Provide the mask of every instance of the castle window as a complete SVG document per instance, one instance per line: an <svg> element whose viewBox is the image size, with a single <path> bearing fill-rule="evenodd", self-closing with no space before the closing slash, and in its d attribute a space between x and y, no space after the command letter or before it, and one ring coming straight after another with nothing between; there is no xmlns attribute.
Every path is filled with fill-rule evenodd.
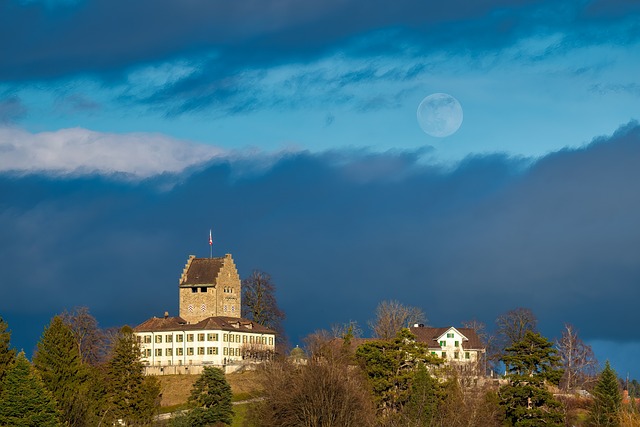
<svg viewBox="0 0 640 427"><path fill-rule="evenodd" d="M176 342L183 342L184 336L183 334L180 334L176 335Z"/></svg>
<svg viewBox="0 0 640 427"><path fill-rule="evenodd" d="M243 343L247 343L247 336L245 335L242 336L242 341Z"/></svg>
<svg viewBox="0 0 640 427"><path fill-rule="evenodd" d="M157 357L161 357L162 355L162 349L157 349L155 350L155 354Z"/></svg>
<svg viewBox="0 0 640 427"><path fill-rule="evenodd" d="M146 349L146 357L151 357L151 349Z"/></svg>
<svg viewBox="0 0 640 427"><path fill-rule="evenodd" d="M459 352L454 352L454 359L459 359Z"/></svg>
<svg viewBox="0 0 640 427"><path fill-rule="evenodd" d="M439 345L442 347L446 346L446 342L447 341L443 340L439 342Z"/></svg>
<svg viewBox="0 0 640 427"><path fill-rule="evenodd" d="M223 334L223 342L227 342L228 340L228 334Z"/></svg>
<svg viewBox="0 0 640 427"><path fill-rule="evenodd" d="M207 354L210 355L217 355L218 353L218 348L216 347L207 347Z"/></svg>
<svg viewBox="0 0 640 427"><path fill-rule="evenodd" d="M144 343L151 343L151 335L145 335L144 338Z"/></svg>
<svg viewBox="0 0 640 427"><path fill-rule="evenodd" d="M193 342L194 338L194 334L187 334L187 342Z"/></svg>
<svg viewBox="0 0 640 427"><path fill-rule="evenodd" d="M205 339L205 334L203 333L199 333L198 336L198 341L204 341Z"/></svg>
<svg viewBox="0 0 640 427"><path fill-rule="evenodd" d="M174 340L171 339L173 338L171 334L170 334L166 335L166 337L165 342L170 343Z"/></svg>
<svg viewBox="0 0 640 427"><path fill-rule="evenodd" d="M273 337L269 337L269 345L273 345L274 343L274 339Z"/></svg>
<svg viewBox="0 0 640 427"><path fill-rule="evenodd" d="M194 350L193 347L189 347L188 349L187 347L187 355L192 355L194 354Z"/></svg>
<svg viewBox="0 0 640 427"><path fill-rule="evenodd" d="M228 348L226 347L224 347L223 350L223 355L226 356L227 356L228 352Z"/></svg>
<svg viewBox="0 0 640 427"><path fill-rule="evenodd" d="M192 293L197 293L197 288L193 287L191 289Z"/></svg>
<svg viewBox="0 0 640 427"><path fill-rule="evenodd" d="M227 305L224 305L223 310L226 314L227 311Z"/></svg>
<svg viewBox="0 0 640 427"><path fill-rule="evenodd" d="M456 346L454 347L459 347L459 341L455 341L454 345Z"/></svg>
<svg viewBox="0 0 640 427"><path fill-rule="evenodd" d="M156 335L155 338L155 342L158 343L162 343L162 336L160 335Z"/></svg>
<svg viewBox="0 0 640 427"><path fill-rule="evenodd" d="M454 334L452 333L447 333L447 338L454 338Z"/></svg>
<svg viewBox="0 0 640 427"><path fill-rule="evenodd" d="M171 348L167 348L165 352L165 355L168 356L173 356L173 349Z"/></svg>
<svg viewBox="0 0 640 427"><path fill-rule="evenodd" d="M200 290L201 293L205 293L207 292L207 288L205 287L201 287Z"/></svg>
<svg viewBox="0 0 640 427"><path fill-rule="evenodd" d="M205 348L203 347L198 347L198 355L204 355L205 353Z"/></svg>
<svg viewBox="0 0 640 427"><path fill-rule="evenodd" d="M236 348L235 351L235 356L240 356L240 348Z"/></svg>
<svg viewBox="0 0 640 427"><path fill-rule="evenodd" d="M231 305L231 311L234 312L235 312L235 305Z"/></svg>
<svg viewBox="0 0 640 427"><path fill-rule="evenodd" d="M470 359L470 354L469 352L465 352L465 359Z"/></svg>
<svg viewBox="0 0 640 427"><path fill-rule="evenodd" d="M207 341L218 341L218 334L210 333L208 333L207 336Z"/></svg>
<svg viewBox="0 0 640 427"><path fill-rule="evenodd" d="M441 356L442 358L446 358L447 357L446 352L442 351L444 352L441 352Z"/></svg>
<svg viewBox="0 0 640 427"><path fill-rule="evenodd" d="M183 356L183 348L180 347L176 349L176 355L179 356Z"/></svg>

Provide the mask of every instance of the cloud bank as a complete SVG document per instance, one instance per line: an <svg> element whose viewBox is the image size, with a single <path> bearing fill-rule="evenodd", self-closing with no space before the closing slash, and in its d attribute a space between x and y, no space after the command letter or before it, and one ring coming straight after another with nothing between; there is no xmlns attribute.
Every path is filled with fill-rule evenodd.
<svg viewBox="0 0 640 427"><path fill-rule="evenodd" d="M0 241L0 267L12 289L0 302L0 310L14 329L14 339L28 350L52 314L75 305L88 305L104 325L135 324L153 315L177 311L177 279L188 255L208 256L208 228L213 227L215 254L233 253L242 276L255 267L270 272L278 285L278 299L288 315L287 327L294 341L315 329L354 319L364 325L380 300L391 298L423 307L433 325L457 324L473 317L491 324L497 315L516 306L529 306L539 316L543 334L557 336L564 321L576 324L585 339L638 343L640 335L628 318L640 296L640 227L640 193L636 190L640 177L640 126L633 122L610 137L600 138L582 149L558 151L532 163L499 155L470 157L448 171L423 163L419 152L363 152L289 153L267 169L251 174L237 174L239 165L228 159L211 161L207 166L188 174L168 191L157 191L167 176L159 175L137 182L116 181L91 174L61 177L0 174Z"/></svg>

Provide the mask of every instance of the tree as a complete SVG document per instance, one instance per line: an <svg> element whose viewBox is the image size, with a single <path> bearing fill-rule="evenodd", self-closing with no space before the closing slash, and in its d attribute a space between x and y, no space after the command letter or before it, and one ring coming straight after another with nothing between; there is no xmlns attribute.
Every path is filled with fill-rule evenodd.
<svg viewBox="0 0 640 427"><path fill-rule="evenodd" d="M509 311L499 316L496 320L498 339L502 349L510 346L523 339L527 331L537 332L537 319L531 310L527 308L520 307Z"/></svg>
<svg viewBox="0 0 640 427"><path fill-rule="evenodd" d="M62 420L73 426L85 425L86 414L89 403L86 398L88 373L81 361L71 328L63 322L61 317L55 316L51 321L50 325L46 328L38 344L33 360L34 367L39 373L44 385L55 399L62 416Z"/></svg>
<svg viewBox="0 0 640 427"><path fill-rule="evenodd" d="M310 358L307 365L297 365L284 360L277 360L263 365L259 371L264 390L263 400L250 409L248 416L251 425L262 427L278 426L283 427L365 427L374 425L373 410L366 381L357 367L346 365L341 358L321 360Z"/></svg>
<svg viewBox="0 0 640 427"><path fill-rule="evenodd" d="M560 404L547 389L547 384L557 385L563 373L560 367L560 359L552 343L538 333L528 330L521 339L506 349L502 360L506 367L508 383L500 388L499 393L507 418L513 426L519 427L549 426L560 426L564 425L563 415Z"/></svg>
<svg viewBox="0 0 640 427"><path fill-rule="evenodd" d="M106 334L99 328L97 320L90 314L88 307L77 307L71 312L65 311L61 316L64 322L70 326L78 348L78 352L83 362L92 366L96 366L103 361L106 356L107 345L106 344Z"/></svg>
<svg viewBox="0 0 640 427"><path fill-rule="evenodd" d="M565 324L561 337L556 343L556 345L564 371L564 375L561 381L561 388L565 390L572 390L584 384L587 380L595 375L595 370L597 365L597 361L591 347L583 342L578 336L577 330L570 324Z"/></svg>
<svg viewBox="0 0 640 427"><path fill-rule="evenodd" d="M275 286L269 274L255 269L248 278L242 280L242 316L251 320L261 325L276 331L281 339L284 338L282 323L286 316L284 312L278 307L275 296Z"/></svg>
<svg viewBox="0 0 640 427"><path fill-rule="evenodd" d="M9 368L12 364L15 358L15 350L10 348L10 341L11 333L8 329L8 325L0 315L0 385L5 374ZM1 385L0 390L1 392Z"/></svg>
<svg viewBox="0 0 640 427"><path fill-rule="evenodd" d="M158 381L154 376L143 376L143 365L140 359L140 349L131 327L125 326L120 331L116 338L110 359L107 363L107 391L109 403L108 415L113 421L120 420L127 425L140 425L149 424L158 404L160 392L160 386Z"/></svg>
<svg viewBox="0 0 640 427"><path fill-rule="evenodd" d="M387 300L379 303L376 309L376 318L368 323L376 339L377 338L385 340L393 339L402 328L407 328L418 323L426 323L426 317L424 313L420 308L411 306L406 306L395 300Z"/></svg>
<svg viewBox="0 0 640 427"><path fill-rule="evenodd" d="M609 361L607 361L603 370L600 375L593 391L594 400L589 413L589 421L591 426L610 426L612 427L621 425L619 420L622 399L616 373L610 366Z"/></svg>
<svg viewBox="0 0 640 427"><path fill-rule="evenodd" d="M202 374L193 385L189 399L189 403L193 408L187 416L189 423L188 425L196 427L221 424L230 425L233 420L233 412L231 400L232 396L231 388L225 378L224 374L220 369L212 367L205 367Z"/></svg>
<svg viewBox="0 0 640 427"><path fill-rule="evenodd" d="M60 427L59 415L53 398L33 371L22 351L16 358L12 366L7 370L2 382L3 387L0 396L0 425L4 426L29 427Z"/></svg>
<svg viewBox="0 0 640 427"><path fill-rule="evenodd" d="M497 353L495 336L487 332L485 323L479 321L474 319L468 321L462 322L463 327L471 329L475 331L482 345L485 350L484 353L479 353L477 363L478 369L486 375L488 367L488 363L491 359L492 365L497 359L496 355ZM495 365L490 367L494 369Z"/></svg>
<svg viewBox="0 0 640 427"><path fill-rule="evenodd" d="M428 366L434 366L441 363L441 359L431 355L426 344L415 342L415 336L406 328L401 330L394 340L380 340L367 342L359 346L356 351L356 360L369 381L374 397L374 403L377 408L378 415L382 418L394 417L402 411L410 398L412 385L417 370L421 365Z"/></svg>

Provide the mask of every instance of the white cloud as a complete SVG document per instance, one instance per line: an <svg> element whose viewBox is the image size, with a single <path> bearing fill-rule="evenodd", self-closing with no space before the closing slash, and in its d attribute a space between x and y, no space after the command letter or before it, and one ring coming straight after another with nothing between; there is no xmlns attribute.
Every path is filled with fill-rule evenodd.
<svg viewBox="0 0 640 427"><path fill-rule="evenodd" d="M0 127L0 172L75 174L99 173L107 175L117 173L126 174L139 178L144 178L165 172L179 172L191 166L203 163L226 154L221 148L213 146L177 140L161 134L139 133L120 134L110 133L102 133L80 128L63 129L51 132L31 133L22 129L7 127Z"/></svg>

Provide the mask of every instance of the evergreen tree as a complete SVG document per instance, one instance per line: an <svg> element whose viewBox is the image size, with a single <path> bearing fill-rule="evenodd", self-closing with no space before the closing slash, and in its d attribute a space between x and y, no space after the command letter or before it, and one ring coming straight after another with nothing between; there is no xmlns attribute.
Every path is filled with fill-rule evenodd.
<svg viewBox="0 0 640 427"><path fill-rule="evenodd" d="M538 333L529 330L524 334L523 338L505 349L505 354L502 359L507 369L508 384L501 387L499 392L506 416L513 426L520 427L528 426L532 427L542 425L559 427L564 425L563 415L560 404L547 389L548 384L558 385L564 371L559 369L560 359L552 343Z"/></svg>
<svg viewBox="0 0 640 427"><path fill-rule="evenodd" d="M30 364L22 352L16 358L15 362L7 371L2 381L3 390L0 396L0 425L4 426L27 427L55 427L60 426L59 415L53 398L37 376L32 370Z"/></svg>
<svg viewBox="0 0 640 427"><path fill-rule="evenodd" d="M409 401L412 394L412 386L418 367L422 365L435 365L440 363L441 359L431 355L426 344L415 342L415 336L406 328L400 331L394 340L383 340L371 341L359 346L356 351L356 359L368 379L374 393L374 403L377 407L379 416L383 418L392 417L400 413Z"/></svg>
<svg viewBox="0 0 640 427"><path fill-rule="evenodd" d="M9 368L12 364L15 358L15 351L10 348L10 341L11 333L8 329L8 325L0 315L0 385L5 374ZM1 385L0 390L1 392Z"/></svg>
<svg viewBox="0 0 640 427"><path fill-rule="evenodd" d="M202 426L215 425L220 423L230 425L233 419L233 412L231 400L232 396L231 388L221 370L213 367L205 367L202 374L193 385L189 399L189 403L194 407L189 414L188 418L191 426L198 427Z"/></svg>
<svg viewBox="0 0 640 427"><path fill-rule="evenodd" d="M590 425L595 426L620 426L620 418L619 420L622 399L616 373L611 367L607 360L604 370L601 373L593 391L594 399L589 416Z"/></svg>
<svg viewBox="0 0 640 427"><path fill-rule="evenodd" d="M150 423L157 406L160 393L160 386L158 380L154 377L147 377L143 375L144 368L140 358L140 349L131 327L125 326L120 330L115 342L110 359L107 364L108 400L109 407L106 414L113 420L120 420L127 425L145 425Z"/></svg>
<svg viewBox="0 0 640 427"><path fill-rule="evenodd" d="M55 316L44 332L37 346L37 350L33 359L33 365L38 372L45 386L55 398L63 420L71 426L82 426L86 425L87 410L89 403L87 399L88 373L80 358L74 336L71 329L59 316Z"/></svg>

